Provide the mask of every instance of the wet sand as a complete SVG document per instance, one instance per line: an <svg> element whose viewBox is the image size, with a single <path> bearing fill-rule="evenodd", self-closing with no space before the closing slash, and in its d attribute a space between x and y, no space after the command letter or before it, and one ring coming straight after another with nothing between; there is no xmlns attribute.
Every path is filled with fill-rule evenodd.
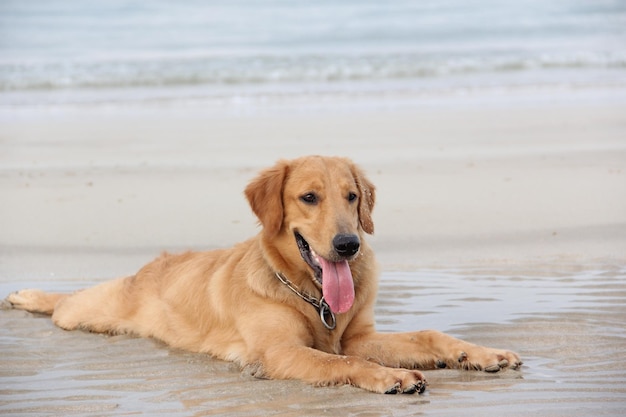
<svg viewBox="0 0 626 417"><path fill-rule="evenodd" d="M626 343L626 108L624 102L565 100L555 103L518 101L505 106L461 104L375 112L365 110L345 112L238 114L207 117L200 110L160 109L106 112L101 109L68 109L59 113L3 114L0 183L3 197L0 218L0 297L24 287L71 291L135 271L162 250L201 249L228 246L258 231L241 193L253 173L278 158L310 153L339 154L353 157L368 173L380 192L375 214L376 234L371 240L383 269L376 321L383 332L435 328L474 342L518 351L526 362L522 369L494 374L448 370L426 371L430 386L422 396L388 396L372 394L350 387L315 388L295 381L257 380L229 364L206 356L174 350L152 340L61 331L46 318L15 310L0 310L0 413L7 415L55 415L410 416L414 415L551 416L621 415L626 409L626 363L621 359Z"/></svg>
<svg viewBox="0 0 626 417"><path fill-rule="evenodd" d="M422 269L410 272L388 272L383 274L377 313L379 329L386 331L404 331L426 326L441 329L474 342L516 349L526 361L521 371L507 370L497 374L451 370L425 371L430 386L425 394L418 396L389 396L372 394L352 387L315 388L299 382L259 380L242 373L233 365L202 355L169 349L156 341L119 336L112 337L78 332L66 332L54 327L48 318L14 310L2 311L0 337L2 345L0 410L6 415L151 415L316 416L321 415L374 416L453 415L461 413L485 416L548 416L621 415L626 406L626 364L620 359L626 342L626 268L622 265L553 265L524 268L494 268ZM55 286L69 290L91 282L59 280ZM101 256L100 263L116 262L114 256Z"/></svg>

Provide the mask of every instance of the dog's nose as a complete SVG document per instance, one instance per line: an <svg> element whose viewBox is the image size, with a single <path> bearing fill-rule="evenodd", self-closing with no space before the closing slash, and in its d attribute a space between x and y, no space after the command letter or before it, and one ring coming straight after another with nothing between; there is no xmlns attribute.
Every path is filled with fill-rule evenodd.
<svg viewBox="0 0 626 417"><path fill-rule="evenodd" d="M339 234L334 237L333 241L333 245L337 254L343 257L349 257L355 254L359 251L360 245L360 241L358 235L348 234Z"/></svg>

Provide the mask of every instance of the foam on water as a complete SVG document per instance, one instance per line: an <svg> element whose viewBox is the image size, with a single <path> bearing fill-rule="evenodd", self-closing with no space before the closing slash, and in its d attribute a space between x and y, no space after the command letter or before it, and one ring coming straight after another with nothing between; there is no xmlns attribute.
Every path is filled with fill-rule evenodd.
<svg viewBox="0 0 626 417"><path fill-rule="evenodd" d="M0 103L10 106L30 105L41 100L47 105L88 102L152 101L165 98L182 99L201 96L207 99L314 95L329 93L357 94L362 91L404 91L421 92L449 82L455 88L531 85L577 86L583 84L626 86L626 4L617 0L582 2L577 0L509 2L486 0L467 2L456 0L435 3L403 1L390 3L355 0L345 2L219 1L215 2L113 1L104 2L38 1L1 3L0 8ZM110 90L127 93L110 95ZM46 93L33 96L27 93Z"/></svg>

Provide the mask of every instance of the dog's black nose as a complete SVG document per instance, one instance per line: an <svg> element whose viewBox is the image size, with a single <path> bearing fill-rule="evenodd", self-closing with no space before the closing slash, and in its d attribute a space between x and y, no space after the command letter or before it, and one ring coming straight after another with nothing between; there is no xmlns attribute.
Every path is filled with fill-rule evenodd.
<svg viewBox="0 0 626 417"><path fill-rule="evenodd" d="M333 245L337 254L343 257L348 257L352 256L358 252L360 247L360 241L358 235L348 234L339 234L334 237L333 241Z"/></svg>

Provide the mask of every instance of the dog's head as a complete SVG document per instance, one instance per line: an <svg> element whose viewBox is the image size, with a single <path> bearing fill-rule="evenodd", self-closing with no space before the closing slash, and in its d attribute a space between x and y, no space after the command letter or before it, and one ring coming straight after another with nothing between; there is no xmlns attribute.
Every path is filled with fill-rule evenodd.
<svg viewBox="0 0 626 417"><path fill-rule="evenodd" d="M371 234L374 230L372 211L375 200L375 188L356 165L346 158L314 156L288 161L280 161L274 166L261 172L246 188L245 193L252 208L262 224L264 237L268 239L290 239L293 249L282 255L287 257L291 253L299 253L298 262L310 273L317 285L321 287L325 298L334 312L345 312L350 308L354 299L354 288L349 263L359 255L363 232Z"/></svg>

